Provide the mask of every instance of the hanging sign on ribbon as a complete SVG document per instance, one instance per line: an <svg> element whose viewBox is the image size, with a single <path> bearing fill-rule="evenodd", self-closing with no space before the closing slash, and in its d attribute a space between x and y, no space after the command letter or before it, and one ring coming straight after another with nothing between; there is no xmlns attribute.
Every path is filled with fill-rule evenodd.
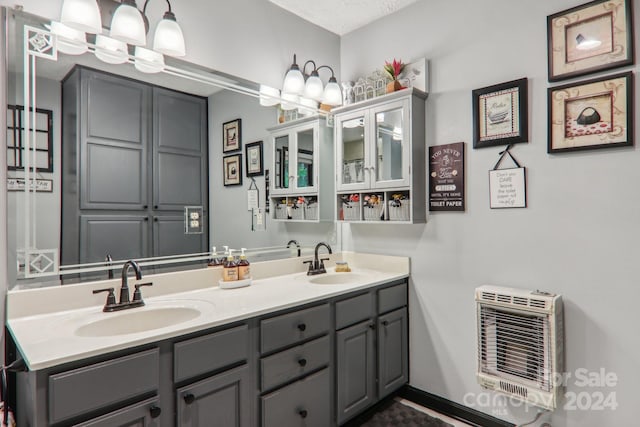
<svg viewBox="0 0 640 427"><path fill-rule="evenodd" d="M493 169L489 171L490 208L494 209L509 208L526 208L526 168L521 166L509 151L512 145L508 145L505 150L499 153L500 157ZM508 155L516 166L515 168L510 168L500 169L498 168L506 155Z"/></svg>

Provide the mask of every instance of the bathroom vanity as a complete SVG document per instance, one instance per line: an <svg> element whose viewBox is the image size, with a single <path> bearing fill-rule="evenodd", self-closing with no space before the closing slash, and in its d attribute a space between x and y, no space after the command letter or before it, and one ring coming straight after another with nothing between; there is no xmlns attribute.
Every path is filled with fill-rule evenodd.
<svg viewBox="0 0 640 427"><path fill-rule="evenodd" d="M101 426L131 425L164 426L218 425L223 426L329 426L342 424L408 382L407 294L409 270L409 258L345 253L330 255L326 275L306 276L304 258L252 263L254 281L250 287L225 290L212 285L221 276L219 267L143 277L144 282L152 281L154 286L144 289L146 306L115 313L102 313L104 294L92 295L91 290L119 284L117 280L9 293L8 328L30 371L17 374L18 426L68 425ZM347 260L353 271L349 273L335 273L334 261Z"/></svg>

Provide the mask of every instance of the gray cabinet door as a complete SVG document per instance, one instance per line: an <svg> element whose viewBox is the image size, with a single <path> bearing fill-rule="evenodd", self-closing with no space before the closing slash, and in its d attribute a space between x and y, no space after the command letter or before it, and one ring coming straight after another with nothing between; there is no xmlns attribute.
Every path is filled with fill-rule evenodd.
<svg viewBox="0 0 640 427"><path fill-rule="evenodd" d="M376 370L375 365L374 325L373 320L369 320L336 332L336 347L337 351L336 364L337 392L337 413L338 425L356 415L375 401L376 394L375 381Z"/></svg>
<svg viewBox="0 0 640 427"><path fill-rule="evenodd" d="M131 215L115 213L117 214L93 215L80 214L80 238L79 247L80 263L95 262L101 262L105 260L106 255L111 255L113 259L137 259L149 256L148 232L149 228L147 215Z"/></svg>
<svg viewBox="0 0 640 427"><path fill-rule="evenodd" d="M379 317L378 324L378 398L382 398L404 385L408 380L408 339L407 312L406 308L402 308Z"/></svg>
<svg viewBox="0 0 640 427"><path fill-rule="evenodd" d="M130 80L88 70L82 68L81 91L81 108L79 144L80 168L79 174L80 192L80 209L97 209L140 210L145 209L148 203L147 152L149 128L149 114L151 91L149 86Z"/></svg>
<svg viewBox="0 0 640 427"><path fill-rule="evenodd" d="M153 256L162 256L182 254L190 254L204 252L207 250L207 237L205 233L195 234L185 234L185 228L184 215L160 215L154 216L153 223ZM201 221L208 222L206 216Z"/></svg>
<svg viewBox="0 0 640 427"><path fill-rule="evenodd" d="M152 398L144 401L113 412L77 425L75 427L160 427L160 417L161 409L158 405L158 398Z"/></svg>
<svg viewBox="0 0 640 427"><path fill-rule="evenodd" d="M153 206L155 210L181 210L186 206L200 206L207 207L207 116L206 99L159 88L153 88Z"/></svg>
<svg viewBox="0 0 640 427"><path fill-rule="evenodd" d="M248 427L252 425L253 401L254 397L252 393L249 365L244 365L185 387L179 388L176 395L177 425L183 427L198 427L216 425L227 427Z"/></svg>

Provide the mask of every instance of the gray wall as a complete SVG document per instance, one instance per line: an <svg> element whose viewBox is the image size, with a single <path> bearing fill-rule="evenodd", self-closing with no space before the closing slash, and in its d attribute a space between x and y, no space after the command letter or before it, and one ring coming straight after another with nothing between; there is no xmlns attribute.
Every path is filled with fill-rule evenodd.
<svg viewBox="0 0 640 427"><path fill-rule="evenodd" d="M521 423L534 419L536 410L525 411L483 392L475 382L476 354L474 287L485 284L560 292L565 300L566 368L573 376L567 383L567 392L594 400L594 393L614 394L618 404L617 410L584 410L558 409L551 418L554 427L633 425L637 423L637 380L640 376L640 343L637 332L640 315L636 303L640 298L638 257L640 196L636 183L640 182L640 150L630 148L547 155L547 49L546 16L586 2L579 0L536 1L484 0L424 0L341 38L342 79L352 79L379 67L395 57L407 61L424 56L431 61L431 91L427 101L426 124L427 145L466 141L467 209L465 213L430 213L427 225L386 227L370 225L345 227L343 243L347 249L412 256L412 283L410 301L411 385L504 419ZM472 150L471 90L523 77L529 77L529 143L516 145L511 151L528 170L528 209L490 210L487 172L496 163L501 147ZM584 387L574 377L580 367L596 373L602 368L617 375L616 387ZM638 59L640 7L635 1L636 58ZM635 75L635 128L638 135L639 83ZM627 67L638 73L640 67Z"/></svg>
<svg viewBox="0 0 640 427"><path fill-rule="evenodd" d="M209 97L209 148L210 168L209 172L210 204L210 243L221 250L223 244L233 248L246 247L256 248L261 247L284 246L289 239L297 239L301 245L312 245L320 241L326 241L335 244L335 225L331 223L311 223L307 224L278 222L270 219L272 212L268 214L265 231L251 231L251 213L247 209L247 191L251 183L251 179L246 177L245 147L247 143L263 141L264 168L272 169L273 147L267 129L277 125L276 107L264 107L259 105L258 99L228 91L221 91ZM222 123L238 118L242 120L241 138L242 149L236 153L241 153L243 182L241 186L223 186L222 160L224 156L235 153L222 153ZM260 207L265 208L265 176L256 176L255 180L259 189ZM271 176L273 180L273 170Z"/></svg>

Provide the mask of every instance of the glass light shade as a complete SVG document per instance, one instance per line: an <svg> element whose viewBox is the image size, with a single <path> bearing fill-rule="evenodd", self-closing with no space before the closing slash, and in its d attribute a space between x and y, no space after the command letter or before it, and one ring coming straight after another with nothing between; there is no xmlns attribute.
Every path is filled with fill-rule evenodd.
<svg viewBox="0 0 640 427"><path fill-rule="evenodd" d="M284 80L282 92L286 93L299 95L303 93L305 85L305 81L301 71L297 67L289 70L286 75Z"/></svg>
<svg viewBox="0 0 640 427"><path fill-rule="evenodd" d="M313 99L318 101L322 99L324 89L323 84L321 80L318 75L313 75L308 77L305 84L304 95L307 98Z"/></svg>
<svg viewBox="0 0 640 427"><path fill-rule="evenodd" d="M128 57L128 52L126 43L100 34L96 36L96 47L95 54L97 58L104 62L112 64L121 64L127 61Z"/></svg>
<svg viewBox="0 0 640 427"><path fill-rule="evenodd" d="M142 46L146 45L146 33L145 26L141 12L137 8L126 3L122 3L116 10L112 19L110 34L111 37L129 44L138 46Z"/></svg>
<svg viewBox="0 0 640 427"><path fill-rule="evenodd" d="M52 21L50 25L51 32L57 36L57 45L58 51L64 53L72 55L80 55L88 51L88 47L86 41L86 37L84 32L70 27L59 22Z"/></svg>
<svg viewBox="0 0 640 427"><path fill-rule="evenodd" d="M100 33L102 29L101 16L99 8L96 0L64 0L62 7L60 22L67 26L84 32L95 34Z"/></svg>
<svg viewBox="0 0 640 427"><path fill-rule="evenodd" d="M159 52L170 56L179 57L186 56L184 37L181 28L175 20L164 18L158 24L155 31L153 46L153 49Z"/></svg>
<svg viewBox="0 0 640 427"><path fill-rule="evenodd" d="M260 105L265 106L272 106L277 105L280 101L280 92L278 89L268 86L264 85L260 85Z"/></svg>
<svg viewBox="0 0 640 427"><path fill-rule="evenodd" d="M309 116L317 112L318 102L313 99L304 97L300 97L299 103L303 105L298 107L298 112L305 116Z"/></svg>
<svg viewBox="0 0 640 427"><path fill-rule="evenodd" d="M323 103L327 105L333 106L337 106L342 104L342 95L340 87L335 80L336 79L331 78L329 82L325 88L323 98Z"/></svg>
<svg viewBox="0 0 640 427"><path fill-rule="evenodd" d="M164 57L161 53L138 46L135 49L135 58L134 65L137 70L146 73L158 73L163 71L165 65L164 62Z"/></svg>
<svg viewBox="0 0 640 427"><path fill-rule="evenodd" d="M297 94L287 93L282 93L282 98L283 102L281 104L281 108L284 110L292 110L297 108L296 104L299 100L299 96Z"/></svg>

